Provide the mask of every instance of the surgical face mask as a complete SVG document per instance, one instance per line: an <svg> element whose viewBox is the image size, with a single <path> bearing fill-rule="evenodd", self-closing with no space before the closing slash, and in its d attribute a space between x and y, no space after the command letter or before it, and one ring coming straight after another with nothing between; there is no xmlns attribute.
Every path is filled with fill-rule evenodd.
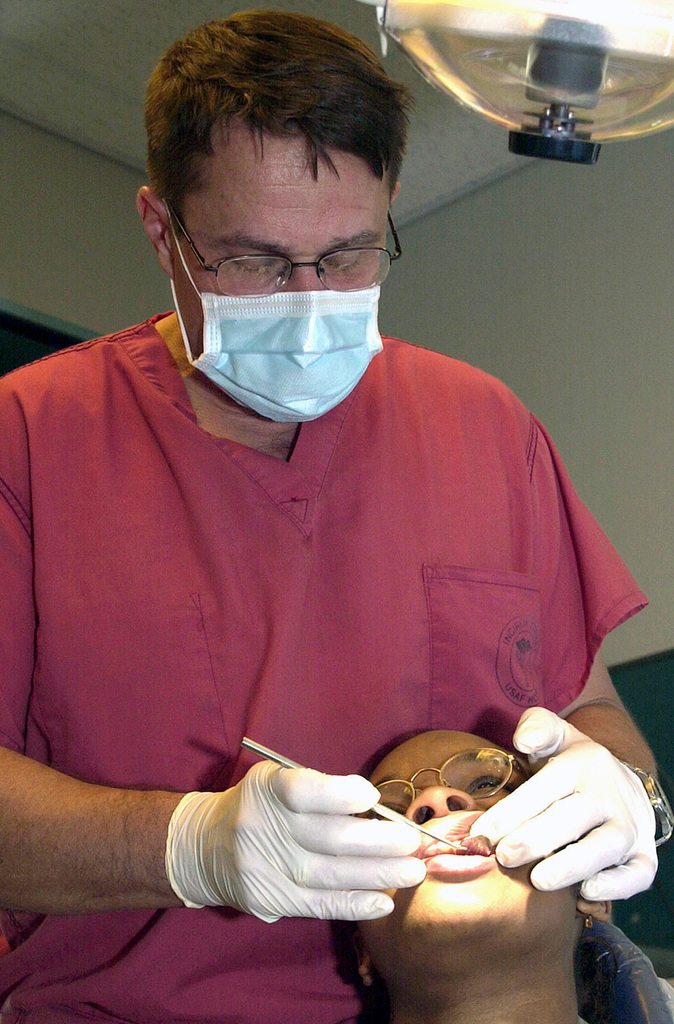
<svg viewBox="0 0 674 1024"><path fill-rule="evenodd" d="M274 421L299 422L317 418L341 402L355 387L375 354L383 349L377 322L379 286L354 292L317 291L285 292L250 297L198 292L178 244L178 251L186 272L201 301L203 314L203 352L196 360L192 354L172 281L173 296L189 361L219 387L239 403Z"/></svg>

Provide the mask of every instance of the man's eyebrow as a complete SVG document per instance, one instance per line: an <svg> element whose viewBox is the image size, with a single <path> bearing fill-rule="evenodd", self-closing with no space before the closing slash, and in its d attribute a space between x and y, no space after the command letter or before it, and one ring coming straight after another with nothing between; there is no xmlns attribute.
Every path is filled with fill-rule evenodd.
<svg viewBox="0 0 674 1024"><path fill-rule="evenodd" d="M224 252L228 251L239 254L257 253L281 256L287 256L286 249L265 239L260 238L241 232L235 232L230 234L218 236L203 235L205 245L214 252ZM327 243L327 247L322 252L317 254L317 258L336 250L348 248L375 247L380 240L380 233L373 230L364 230L353 235L333 238Z"/></svg>

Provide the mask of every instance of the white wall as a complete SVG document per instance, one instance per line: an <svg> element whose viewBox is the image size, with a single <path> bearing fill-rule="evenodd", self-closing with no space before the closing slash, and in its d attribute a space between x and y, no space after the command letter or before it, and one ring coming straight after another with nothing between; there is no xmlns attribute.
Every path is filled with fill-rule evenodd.
<svg viewBox="0 0 674 1024"><path fill-rule="evenodd" d="M0 297L89 329L95 334L117 330L173 306L167 279L158 265L135 209L135 196L145 176L0 112Z"/></svg>
<svg viewBox="0 0 674 1024"><path fill-rule="evenodd" d="M671 357L674 214L674 132L626 144L605 146L594 169L539 162L403 229L404 258L393 268L382 303L382 330L471 361L506 381L551 430L579 490L651 598L651 607L607 640L607 657L613 663L674 647L674 553L672 511L674 507L674 370ZM103 333L115 330L172 306L169 289L135 213L134 200L142 175L0 113L0 297Z"/></svg>

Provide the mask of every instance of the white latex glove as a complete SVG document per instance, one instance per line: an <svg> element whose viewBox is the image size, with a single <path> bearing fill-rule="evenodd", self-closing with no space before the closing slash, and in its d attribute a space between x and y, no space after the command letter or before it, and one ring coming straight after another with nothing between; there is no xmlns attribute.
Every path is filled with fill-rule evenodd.
<svg viewBox="0 0 674 1024"><path fill-rule="evenodd" d="M605 748L550 711L534 707L523 714L514 735L514 747L528 755L531 764L551 758L531 779L490 809L474 824L472 832L486 835L496 846L496 858L505 868L517 867L544 858L531 871L531 883L540 890L556 890L582 881L581 895L590 901L624 899L651 886L657 867L655 841L655 816L641 781Z"/></svg>
<svg viewBox="0 0 674 1024"><path fill-rule="evenodd" d="M419 836L405 825L349 816L369 810L380 799L377 790L365 779L356 775L342 777L326 775L310 769L285 769L266 761L254 766L235 787L220 793L190 793L180 801L170 821L166 849L166 874L174 891L187 907L227 905L271 922L285 916L328 919L365 920L386 916L393 908L392 898L379 890L417 885L426 873L422 860L409 856L418 848Z"/></svg>

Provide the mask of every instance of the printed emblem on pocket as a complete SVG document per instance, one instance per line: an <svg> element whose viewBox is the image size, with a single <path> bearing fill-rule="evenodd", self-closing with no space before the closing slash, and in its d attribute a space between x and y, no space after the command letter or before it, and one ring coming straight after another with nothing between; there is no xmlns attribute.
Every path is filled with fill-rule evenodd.
<svg viewBox="0 0 674 1024"><path fill-rule="evenodd" d="M504 694L515 704L521 707L536 706L539 702L539 696L541 669L540 658L540 627L536 620L521 616L513 619L502 630L499 640L496 667L499 684Z"/></svg>

